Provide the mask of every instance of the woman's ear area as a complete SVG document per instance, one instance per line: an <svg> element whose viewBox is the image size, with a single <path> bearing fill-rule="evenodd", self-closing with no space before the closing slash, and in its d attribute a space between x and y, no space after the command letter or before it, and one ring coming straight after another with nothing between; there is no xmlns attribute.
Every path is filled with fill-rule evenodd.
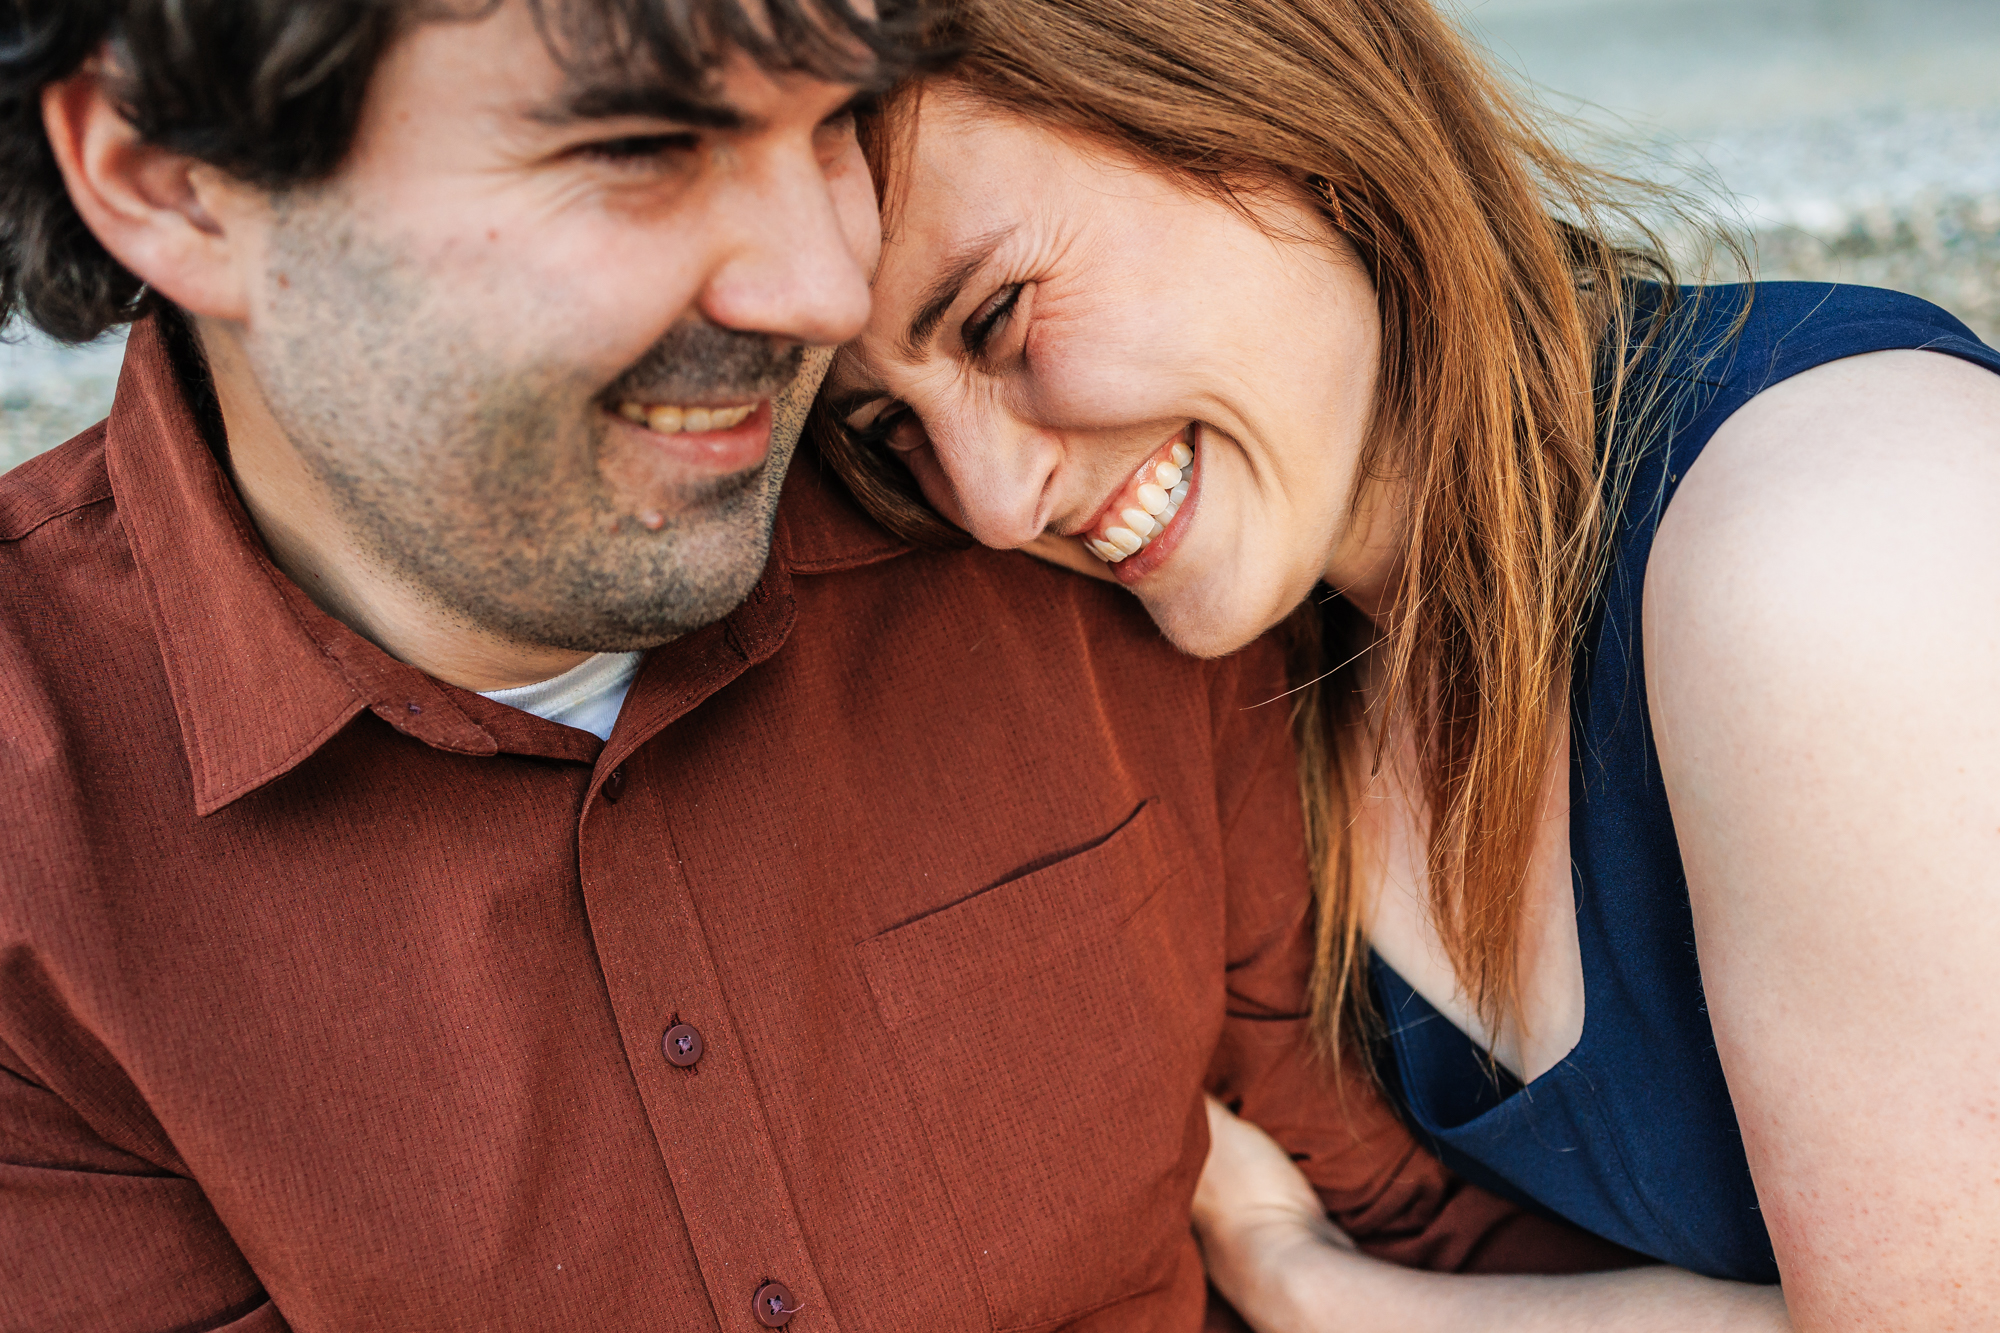
<svg viewBox="0 0 2000 1333"><path fill-rule="evenodd" d="M264 196L204 162L145 141L116 105L105 57L99 55L68 78L44 87L41 102L45 132L77 213L108 252L149 287L191 314L238 322L248 314L249 274L261 253L262 229L252 221L269 206Z"/></svg>

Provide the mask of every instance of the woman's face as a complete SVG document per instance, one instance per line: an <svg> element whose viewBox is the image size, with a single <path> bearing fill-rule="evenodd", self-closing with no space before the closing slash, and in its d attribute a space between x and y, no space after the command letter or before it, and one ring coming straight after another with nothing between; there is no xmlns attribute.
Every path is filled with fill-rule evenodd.
<svg viewBox="0 0 2000 1333"><path fill-rule="evenodd" d="M856 430L878 433L906 459L931 502L987 546L1026 549L1126 584L1176 645L1203 656L1233 651L1282 618L1324 577L1365 596L1369 581L1386 582L1391 562L1371 494L1354 503L1378 357L1379 319L1367 274L1317 210L1303 199L1262 197L1258 219L1052 131L935 88L926 95L905 170L890 196L893 224L875 280L873 315L862 336L842 351L827 387L836 411Z"/></svg>

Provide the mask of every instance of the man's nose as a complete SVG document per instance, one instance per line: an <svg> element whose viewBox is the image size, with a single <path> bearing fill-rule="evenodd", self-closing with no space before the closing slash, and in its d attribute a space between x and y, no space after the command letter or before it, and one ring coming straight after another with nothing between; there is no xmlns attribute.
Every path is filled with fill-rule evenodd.
<svg viewBox="0 0 2000 1333"><path fill-rule="evenodd" d="M1060 443L1052 436L993 407L983 411L957 411L930 430L932 450L952 486L964 526L981 544L1000 549L1018 548L1040 537L1052 519L1054 474L1061 459Z"/></svg>
<svg viewBox="0 0 2000 1333"><path fill-rule="evenodd" d="M855 337L867 320L869 305L866 240L879 225L870 194L864 203L840 197L812 152L774 153L737 173L717 215L727 219L720 262L714 267L699 304L703 315L722 327L766 333L816 345L833 345Z"/></svg>

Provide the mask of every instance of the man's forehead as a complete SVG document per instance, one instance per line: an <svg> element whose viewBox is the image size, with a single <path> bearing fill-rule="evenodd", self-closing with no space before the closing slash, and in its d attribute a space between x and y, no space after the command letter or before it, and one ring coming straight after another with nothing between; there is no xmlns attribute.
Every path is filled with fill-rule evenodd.
<svg viewBox="0 0 2000 1333"><path fill-rule="evenodd" d="M636 117L722 127L751 119L750 102L761 102L767 114L789 96L823 100L831 88L871 88L892 77L895 63L844 28L838 10L851 0L775 0L792 18L774 29L764 0L507 0L472 18L419 25L444 41L418 42L456 69L445 72L478 103L510 110L544 124ZM874 7L851 1L856 15L871 15Z"/></svg>

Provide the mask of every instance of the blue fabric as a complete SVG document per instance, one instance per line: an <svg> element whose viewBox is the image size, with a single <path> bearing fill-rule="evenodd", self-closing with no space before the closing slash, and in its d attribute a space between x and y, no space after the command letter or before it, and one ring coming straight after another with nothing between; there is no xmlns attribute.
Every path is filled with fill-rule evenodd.
<svg viewBox="0 0 2000 1333"><path fill-rule="evenodd" d="M1667 340L1665 373L1679 398L1639 453L1606 579L1576 661L1572 687L1571 850L1586 1007L1582 1038L1566 1060L1525 1087L1493 1069L1478 1048L1377 957L1371 974L1388 1030L1377 1065L1406 1118L1445 1162L1475 1182L1662 1261L1712 1276L1772 1284L1779 1279L1703 1002L1688 893L1650 729L1641 654L1641 589L1655 530L1687 469L1719 426L1758 391L1817 365L1874 350L1921 348L1944 352L2000 372L2000 356L1944 311L1915 298L1868 288L1777 283L1687 290L1678 318L1690 336ZM1729 331L1747 298L1751 313L1733 343Z"/></svg>

